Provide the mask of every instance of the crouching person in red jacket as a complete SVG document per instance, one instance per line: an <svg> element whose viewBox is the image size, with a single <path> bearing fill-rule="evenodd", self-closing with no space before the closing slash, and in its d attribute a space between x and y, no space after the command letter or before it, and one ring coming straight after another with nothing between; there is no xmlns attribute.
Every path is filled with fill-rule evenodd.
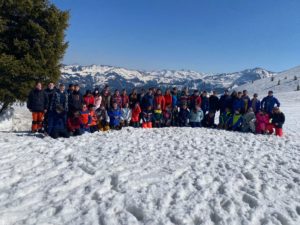
<svg viewBox="0 0 300 225"><path fill-rule="evenodd" d="M271 116L271 123L267 125L267 129L270 134L272 134L274 131L275 128L275 135L278 136L282 137L283 135L283 130L282 128L285 121L285 115L280 111L279 107L274 107Z"/></svg>
<svg viewBox="0 0 300 225"><path fill-rule="evenodd" d="M75 111L68 119L67 122L67 126L70 133L70 135L74 136L81 135L82 133L80 129L81 124L80 113L79 111Z"/></svg>

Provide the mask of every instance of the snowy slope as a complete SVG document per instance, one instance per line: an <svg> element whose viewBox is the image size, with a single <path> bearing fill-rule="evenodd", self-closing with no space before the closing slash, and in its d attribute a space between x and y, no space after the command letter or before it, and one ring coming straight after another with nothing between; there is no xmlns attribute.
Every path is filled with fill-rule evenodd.
<svg viewBox="0 0 300 225"><path fill-rule="evenodd" d="M243 90L245 89L252 93L266 93L270 90L274 90L274 93L279 93L292 91L296 91L297 87L300 83L300 66L284 71L280 73L279 73L275 76L273 81L271 81L271 77L257 80L252 83L245 84L235 88L235 89L239 90ZM296 93L294 94L300 95L300 92ZM279 86L278 82L280 82Z"/></svg>
<svg viewBox="0 0 300 225"><path fill-rule="evenodd" d="M226 88L244 84L259 79L275 75L275 73L259 68L232 73L216 74L215 75L200 73L188 70L188 71L180 70L182 71L168 70L154 71L148 72L144 71L130 70L123 68L108 66L99 66L95 65L89 66L70 65L68 66L63 66L61 70L62 73L61 82L68 84L71 83L78 83L85 88L91 88L95 86L103 86L108 83L113 88L124 88L131 89L134 87L146 87L159 86L164 88L176 85L178 88L186 86L192 88L204 89L209 90L215 89L220 91Z"/></svg>
<svg viewBox="0 0 300 225"><path fill-rule="evenodd" d="M282 109L288 117L284 129L286 135L282 138L271 136L255 135L206 129L176 128L151 129L149 130L126 128L121 131L111 131L107 133L98 133L67 139L36 138L24 132L14 133L0 133L1 152L0 157L0 224L10 225L17 224L71 224L96 224L107 225L122 224L127 225L144 224L155 225L170 224L239 225L243 224L252 225L300 225L300 120L299 116L300 104L300 95L293 99L294 92L277 94L283 104ZM18 120L22 113L17 113L18 109L14 120Z"/></svg>

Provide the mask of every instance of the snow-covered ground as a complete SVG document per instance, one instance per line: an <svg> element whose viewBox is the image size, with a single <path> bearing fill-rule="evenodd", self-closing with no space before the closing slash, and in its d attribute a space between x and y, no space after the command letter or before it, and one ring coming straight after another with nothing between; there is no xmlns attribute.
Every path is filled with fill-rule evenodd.
<svg viewBox="0 0 300 225"><path fill-rule="evenodd" d="M287 118L284 128L285 136L281 138L270 136L237 133L209 129L175 128L152 129L148 130L128 128L118 131L91 134L65 139L37 138L20 131L30 127L30 114L23 108L16 109L15 116L11 119L19 132L15 133L7 132L0 132L0 225L19 224L98 224L105 225L122 224L126 225L143 224L162 224L263 225L300 225L300 219L300 96L294 94L300 92L291 92L278 95Z"/></svg>

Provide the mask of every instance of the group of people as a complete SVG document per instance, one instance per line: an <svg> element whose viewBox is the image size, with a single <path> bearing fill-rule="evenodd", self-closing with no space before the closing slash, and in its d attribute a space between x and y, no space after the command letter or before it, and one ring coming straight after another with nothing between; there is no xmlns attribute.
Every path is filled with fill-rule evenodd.
<svg viewBox="0 0 300 225"><path fill-rule="evenodd" d="M109 86L105 86L101 92L97 87L92 91L87 89L84 95L81 93L79 84L70 84L67 91L63 83L56 87L53 83L49 83L47 88L43 90L41 82L37 82L35 87L30 93L28 97L27 107L32 113L32 132L42 132L54 138L80 135L86 132L106 131L110 129L114 129L118 130L125 126L148 128L156 127L156 128L173 126L178 127L202 127L223 129L235 131L248 132L263 134L272 134L275 129L275 134L279 136L283 135L282 129L285 119L285 115L279 110L280 105L279 101L273 96L273 92L269 91L268 95L260 101L256 93L251 100L247 91L239 92L233 91L230 95L227 89L220 98L214 90L209 97L207 91L200 92L195 89L191 95L187 87L180 91L176 87L165 90L164 95L161 89L157 88L142 89L138 92L135 88L128 96L126 89L121 90L123 91L116 90L112 94ZM215 122L215 115L220 110L219 121L217 125Z"/></svg>

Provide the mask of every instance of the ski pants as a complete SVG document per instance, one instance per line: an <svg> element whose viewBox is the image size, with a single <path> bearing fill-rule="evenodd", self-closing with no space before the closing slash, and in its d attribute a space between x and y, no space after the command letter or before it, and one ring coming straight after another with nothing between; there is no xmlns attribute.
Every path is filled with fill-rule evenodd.
<svg viewBox="0 0 300 225"><path fill-rule="evenodd" d="M32 132L35 132L42 129L43 128L44 112L32 112Z"/></svg>

